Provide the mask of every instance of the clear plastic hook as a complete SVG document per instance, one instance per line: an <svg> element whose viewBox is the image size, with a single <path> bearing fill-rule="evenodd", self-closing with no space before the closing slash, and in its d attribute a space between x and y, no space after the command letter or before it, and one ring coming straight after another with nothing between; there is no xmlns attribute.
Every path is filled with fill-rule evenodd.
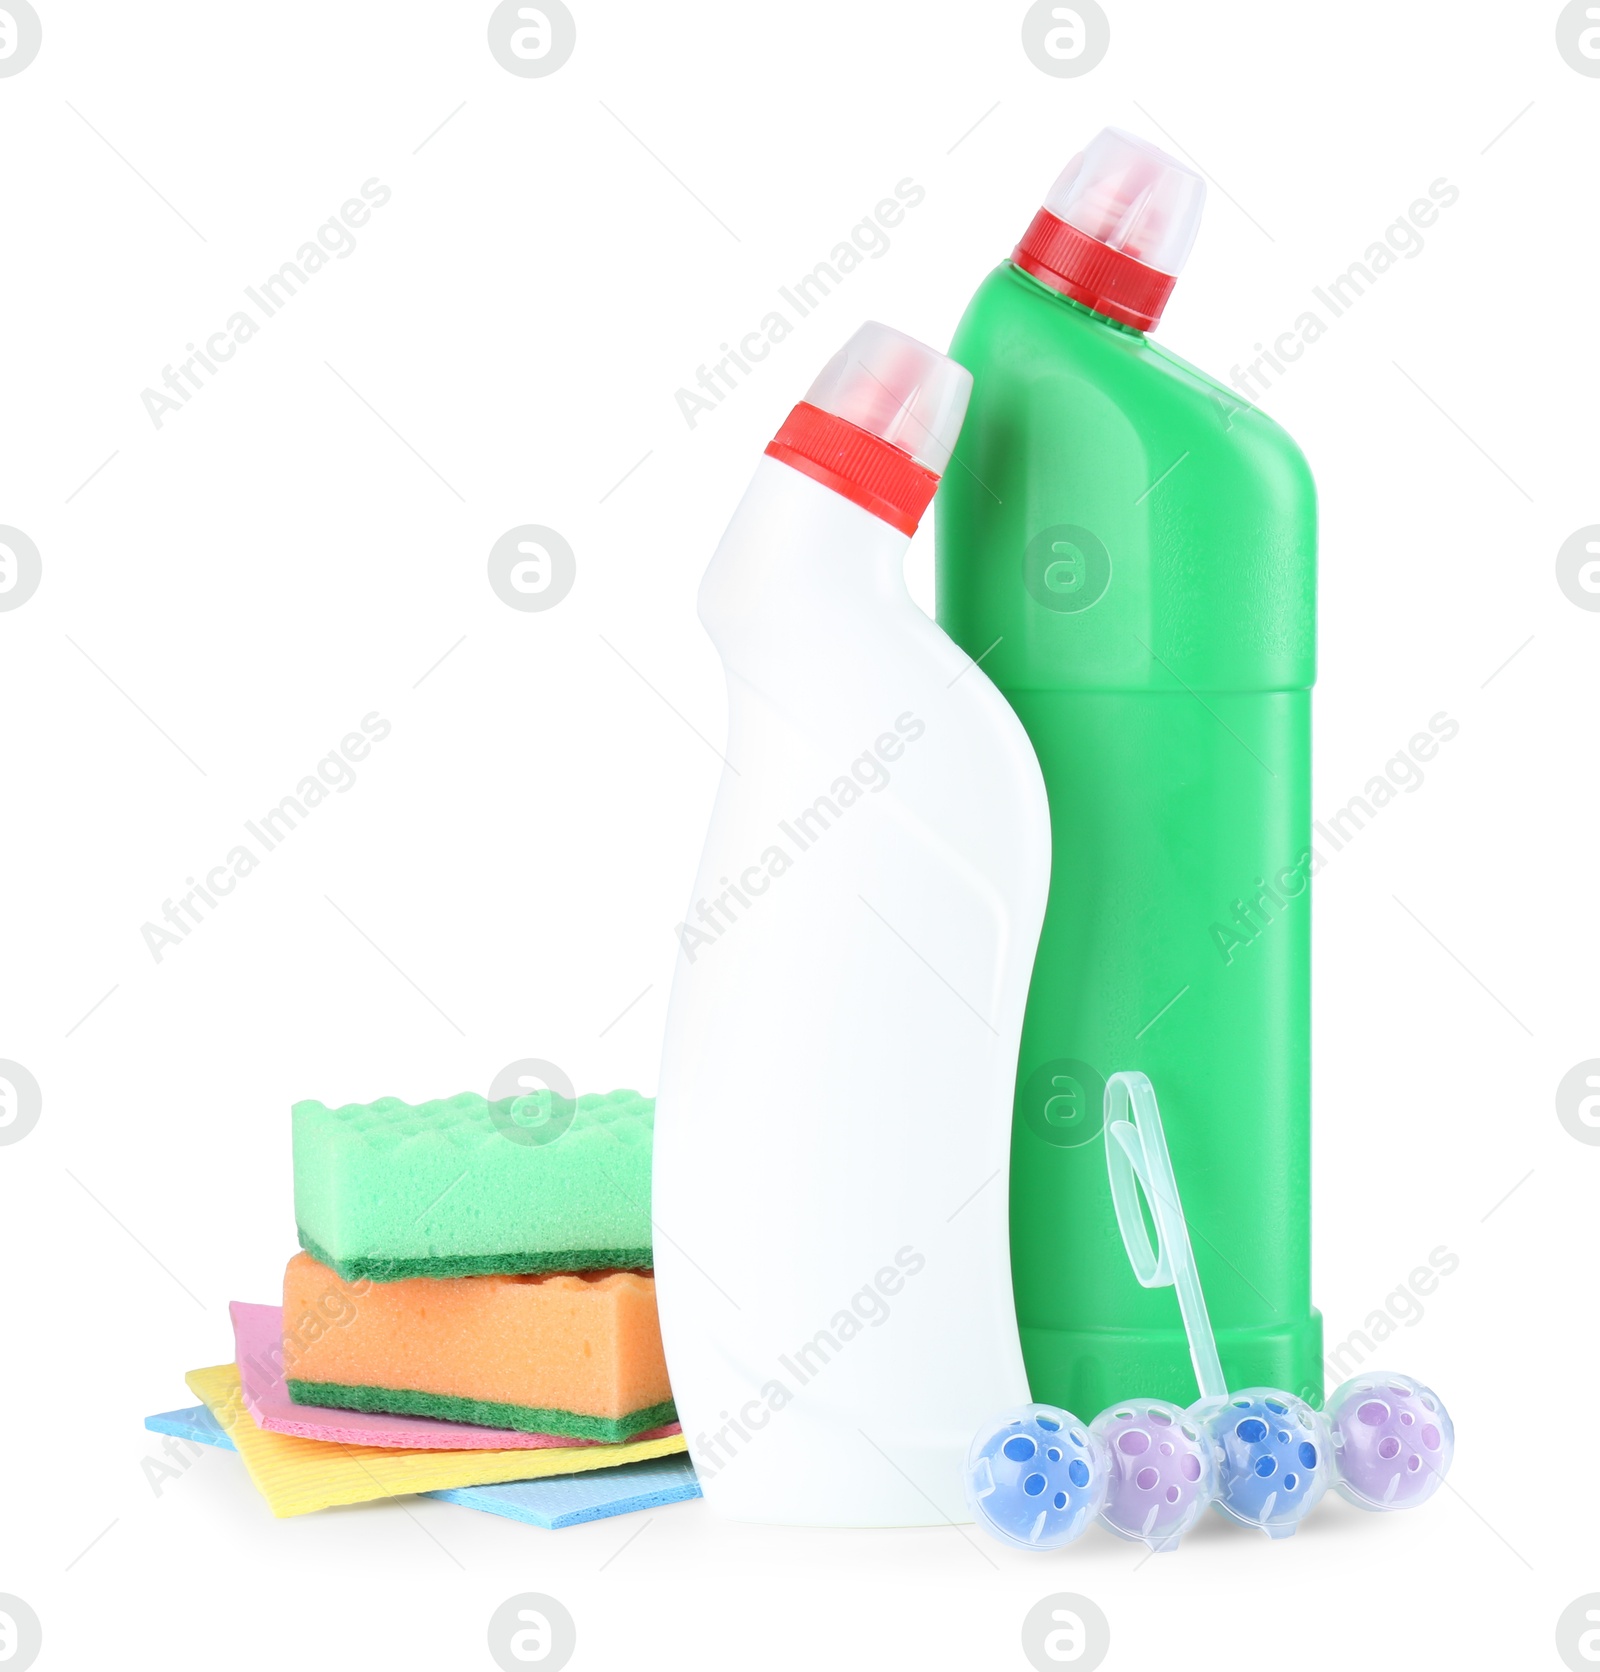
<svg viewBox="0 0 1600 1672"><path fill-rule="evenodd" d="M1107 1080L1104 1102L1107 1165L1113 1203L1124 1245L1138 1281L1146 1288L1175 1286L1201 1398L1226 1398L1227 1392L1184 1217L1153 1087L1145 1073L1119 1070ZM1156 1246L1152 1247L1139 1199L1141 1188L1157 1232Z"/></svg>

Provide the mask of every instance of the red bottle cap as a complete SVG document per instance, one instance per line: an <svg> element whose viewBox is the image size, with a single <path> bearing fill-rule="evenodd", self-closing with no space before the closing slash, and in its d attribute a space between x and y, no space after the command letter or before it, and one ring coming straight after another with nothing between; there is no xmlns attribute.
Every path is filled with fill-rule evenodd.
<svg viewBox="0 0 1600 1672"><path fill-rule="evenodd" d="M766 453L852 501L908 536L913 534L936 489L960 429L972 384L971 374L944 355L889 327L868 321L829 362L766 449Z"/></svg>
<svg viewBox="0 0 1600 1672"><path fill-rule="evenodd" d="M1176 283L1176 275L1161 273L1093 238L1041 208L1011 255L1014 263L1035 278L1102 315L1144 332L1154 328Z"/></svg>
<svg viewBox="0 0 1600 1672"><path fill-rule="evenodd" d="M1116 129L1106 129L1068 164L1013 253L1012 261L1033 277L1108 318L1141 331L1155 327L1197 235L1206 186L1199 174L1146 142Z"/></svg>
<svg viewBox="0 0 1600 1672"><path fill-rule="evenodd" d="M917 464L909 455L858 426L805 402L797 403L765 451L767 455L784 462L854 502L909 536L914 533L936 490L939 476Z"/></svg>

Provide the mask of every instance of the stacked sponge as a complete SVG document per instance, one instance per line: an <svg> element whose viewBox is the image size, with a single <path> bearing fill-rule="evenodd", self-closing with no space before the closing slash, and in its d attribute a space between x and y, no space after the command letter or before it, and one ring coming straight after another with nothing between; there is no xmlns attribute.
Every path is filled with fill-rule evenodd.
<svg viewBox="0 0 1600 1672"><path fill-rule="evenodd" d="M651 1262L650 1189L653 1100L622 1090L570 1099L549 1092L491 1101L472 1093L413 1106L393 1097L331 1109L316 1101L299 1102L292 1109L295 1207L301 1247L347 1280L648 1268Z"/></svg>
<svg viewBox="0 0 1600 1672"><path fill-rule="evenodd" d="M567 1099L550 1092L492 1101L472 1093L413 1106L396 1099L333 1108L306 1101L293 1108L295 1207L301 1248L286 1270L284 1291L284 1364L290 1396L301 1404L433 1417L589 1441L622 1441L675 1420L655 1309L649 1210L653 1102L629 1091Z"/></svg>

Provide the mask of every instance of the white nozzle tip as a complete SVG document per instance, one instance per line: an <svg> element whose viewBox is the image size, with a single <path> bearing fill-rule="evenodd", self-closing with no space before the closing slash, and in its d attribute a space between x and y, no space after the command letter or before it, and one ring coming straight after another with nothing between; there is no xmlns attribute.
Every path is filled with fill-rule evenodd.
<svg viewBox="0 0 1600 1672"><path fill-rule="evenodd" d="M1162 273L1174 276L1180 272L1194 244L1204 204L1206 185L1200 174L1145 140L1119 129L1105 128L1066 167L1045 199L1044 209L1085 234Z"/></svg>
<svg viewBox="0 0 1600 1672"><path fill-rule="evenodd" d="M901 449L931 473L942 476L958 436L972 387L972 374L947 356L886 325L870 321L862 325L816 377L804 400L809 404L844 419Z"/></svg>

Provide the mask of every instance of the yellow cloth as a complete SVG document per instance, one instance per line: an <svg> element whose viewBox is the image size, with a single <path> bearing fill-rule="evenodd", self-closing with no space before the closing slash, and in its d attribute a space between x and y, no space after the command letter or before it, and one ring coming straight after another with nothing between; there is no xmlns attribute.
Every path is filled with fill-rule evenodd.
<svg viewBox="0 0 1600 1672"><path fill-rule="evenodd" d="M234 1444L251 1477L275 1516L286 1517L334 1506L454 1487L489 1484L582 1472L686 1451L683 1435L611 1445L472 1451L427 1451L370 1447L307 1439L260 1429L244 1404L237 1365L229 1364L190 1371L186 1385L202 1400Z"/></svg>

